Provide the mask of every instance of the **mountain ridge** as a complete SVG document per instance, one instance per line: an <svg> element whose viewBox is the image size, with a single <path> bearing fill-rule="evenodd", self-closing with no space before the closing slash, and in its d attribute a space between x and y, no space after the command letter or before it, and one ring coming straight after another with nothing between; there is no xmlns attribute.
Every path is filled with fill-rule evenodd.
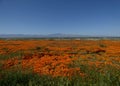
<svg viewBox="0 0 120 86"><path fill-rule="evenodd" d="M104 36L100 35L102 36L98 35L99 36L95 35L97 36L93 35L95 36L88 35L84 35L74 34L69 34L59 33L56 33L52 34L45 34L47 35L39 34L0 34L0 38L51 38L56 37L60 38L69 37L67 38L72 37L120 37L120 36Z"/></svg>

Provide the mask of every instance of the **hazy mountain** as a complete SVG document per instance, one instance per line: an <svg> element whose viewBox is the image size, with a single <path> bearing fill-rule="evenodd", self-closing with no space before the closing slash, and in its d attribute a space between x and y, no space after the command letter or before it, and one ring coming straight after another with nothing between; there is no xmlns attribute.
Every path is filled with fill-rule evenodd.
<svg viewBox="0 0 120 86"><path fill-rule="evenodd" d="M0 38L25 38L38 37L42 37L42 35L32 35L28 34L30 35L24 34L0 34Z"/></svg>
<svg viewBox="0 0 120 86"><path fill-rule="evenodd" d="M67 34L55 33L57 34L53 34L43 35L38 35L24 34L0 34L0 38L28 38L32 37L34 38L38 38L49 37L47 38L52 37L80 37L84 35L77 35L71 34Z"/></svg>
<svg viewBox="0 0 120 86"><path fill-rule="evenodd" d="M111 37L109 36L95 36L83 35L69 34L56 33L54 34L42 35L36 34L38 35L34 34L36 35L32 34L0 34L0 38L54 38L55 37L60 38L69 37L67 38L72 37Z"/></svg>
<svg viewBox="0 0 120 86"><path fill-rule="evenodd" d="M70 34L64 34L60 33L57 33L53 34L45 35L48 37L82 37L86 35L82 35Z"/></svg>

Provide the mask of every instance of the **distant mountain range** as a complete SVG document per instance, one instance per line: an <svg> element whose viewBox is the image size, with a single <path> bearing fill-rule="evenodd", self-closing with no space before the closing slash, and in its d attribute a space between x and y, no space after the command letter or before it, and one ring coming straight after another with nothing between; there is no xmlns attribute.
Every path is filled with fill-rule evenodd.
<svg viewBox="0 0 120 86"><path fill-rule="evenodd" d="M0 38L48 38L59 37L57 38L61 37L59 38L64 37L83 37L83 35L77 35L71 34L67 34L55 33L57 34L53 34L43 35L39 35L25 34L0 34Z"/></svg>
<svg viewBox="0 0 120 86"><path fill-rule="evenodd" d="M55 38L53 37L58 38L63 38L68 37L66 38L77 37L112 37L110 36L95 36L83 35L69 34L56 33L54 34L43 35L39 35L25 34L0 34L0 38Z"/></svg>

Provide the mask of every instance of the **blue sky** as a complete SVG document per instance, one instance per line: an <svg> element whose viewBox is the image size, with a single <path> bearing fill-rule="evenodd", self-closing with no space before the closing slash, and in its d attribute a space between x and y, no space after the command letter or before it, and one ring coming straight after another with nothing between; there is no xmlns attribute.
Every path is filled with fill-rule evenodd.
<svg viewBox="0 0 120 86"><path fill-rule="evenodd" d="M103 35L120 36L120 0L0 0L0 34L47 34L60 33L71 34L90 35Z"/></svg>

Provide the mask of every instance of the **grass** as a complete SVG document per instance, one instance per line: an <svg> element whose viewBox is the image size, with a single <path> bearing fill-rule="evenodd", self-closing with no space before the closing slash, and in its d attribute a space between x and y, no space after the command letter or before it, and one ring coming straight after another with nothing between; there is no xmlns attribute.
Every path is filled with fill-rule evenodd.
<svg viewBox="0 0 120 86"><path fill-rule="evenodd" d="M22 69L17 70L17 71L10 70L4 71L6 70L1 70L0 73L0 86L120 86L120 74L119 70L117 70L110 66L111 67L106 66L106 67L102 69L104 69L104 73L102 73L98 72L98 68L94 67L91 69L87 64L85 65L86 64L83 65L77 62L74 62L74 64L69 66L74 67L76 67L74 66L80 67L81 71L85 73L87 75L83 77L78 76L74 76L70 79L66 77L54 77L54 78L50 76L46 75L41 75L41 76L36 74L31 71L33 70L27 71L29 72L23 71L22 70ZM2 68L2 63L1 66Z"/></svg>
<svg viewBox="0 0 120 86"><path fill-rule="evenodd" d="M23 52L19 51L17 52L15 52L7 54L0 54L0 60L4 60L9 59L16 57L21 58L23 56Z"/></svg>
<svg viewBox="0 0 120 86"><path fill-rule="evenodd" d="M22 69L21 64L18 64L13 66L9 69L4 70L2 69L3 63L1 62L10 58L15 58L16 56L19 60L24 55L24 51L19 51L17 52L11 53L4 55L0 55L0 86L120 86L120 71L118 67L118 69L113 66L109 65L102 66L100 65L102 68L102 72L98 72L100 69L95 66L96 65L90 66L88 62L94 62L98 60L95 56L99 54L99 52L97 53L95 52L89 53L85 51L78 51L80 52L74 51L70 51L66 52L69 54L73 54L69 57L72 58L73 58L79 54L82 55L89 55L89 58L85 59L79 58L79 56L78 55L79 60L75 61L73 61L73 63L68 65L68 67L72 68L77 67L79 67L81 72L85 74L86 75L82 77L82 76L77 75L70 78L66 77L53 77L49 75L39 75L33 72L32 71L30 68L23 70ZM38 46L34 48L36 49L30 50L30 53L34 53L34 51L39 52L47 52L49 55L50 49L45 47ZM54 52L51 54L59 55L59 54L62 56L61 52L62 53L64 54L64 50L63 52L52 51ZM107 47L107 45L103 44L98 45L103 48ZM120 65L118 61L115 61L114 65L115 64ZM100 52L100 54L101 56L101 53L104 54L104 52ZM6 47L4 50L7 51ZM19 69L14 69L14 68L18 68ZM19 67L16 67L17 66Z"/></svg>
<svg viewBox="0 0 120 86"><path fill-rule="evenodd" d="M112 70L112 69L108 71L107 70L105 74L104 74L97 72L96 69L93 68L92 70L88 68L88 66L87 65L83 65L82 67L81 65L81 71L83 71L88 75L84 77L76 76L74 76L70 79L66 77L54 77L54 78L50 76L46 75L40 75L42 76L32 73L32 71L27 72L19 70L15 71L2 71L1 74L0 82L0 86L120 86L120 74L119 70L115 71L117 70Z"/></svg>

